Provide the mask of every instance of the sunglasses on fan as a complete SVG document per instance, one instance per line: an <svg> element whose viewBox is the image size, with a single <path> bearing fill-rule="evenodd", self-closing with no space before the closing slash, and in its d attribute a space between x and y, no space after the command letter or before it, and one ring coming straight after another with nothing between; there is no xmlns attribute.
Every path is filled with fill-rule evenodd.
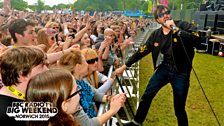
<svg viewBox="0 0 224 126"><path fill-rule="evenodd" d="M93 63L98 62L98 56L97 58L92 59L85 61L89 64L95 64Z"/></svg>

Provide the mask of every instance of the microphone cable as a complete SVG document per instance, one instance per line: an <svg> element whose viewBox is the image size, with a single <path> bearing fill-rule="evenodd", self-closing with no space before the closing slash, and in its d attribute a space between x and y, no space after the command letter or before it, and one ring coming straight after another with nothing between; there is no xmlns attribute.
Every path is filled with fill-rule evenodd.
<svg viewBox="0 0 224 126"><path fill-rule="evenodd" d="M213 109L211 104L210 103L208 98L204 90L204 88L203 88L201 83L199 79L193 66L191 63L191 61L188 54L187 53L186 49L183 43L181 36L180 37L181 31L178 31L177 35L180 39L182 45L185 53L187 57L189 63L191 64L193 72L199 85L202 90L204 97L205 95L206 101L207 101L212 112L215 117L216 120L219 126L221 126L220 122L216 114L215 113L214 109ZM172 36L171 38L171 43L172 41Z"/></svg>

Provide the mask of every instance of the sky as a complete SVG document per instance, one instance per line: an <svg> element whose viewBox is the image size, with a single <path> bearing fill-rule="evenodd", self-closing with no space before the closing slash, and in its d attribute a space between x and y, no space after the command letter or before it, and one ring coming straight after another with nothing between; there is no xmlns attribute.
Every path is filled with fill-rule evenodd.
<svg viewBox="0 0 224 126"><path fill-rule="evenodd" d="M77 0L41 0L46 4L44 5L48 5L52 7L54 5L56 5L62 3L66 4L70 4L75 3L73 2ZM38 0L23 0L28 2L28 5L32 5L38 2L36 1Z"/></svg>

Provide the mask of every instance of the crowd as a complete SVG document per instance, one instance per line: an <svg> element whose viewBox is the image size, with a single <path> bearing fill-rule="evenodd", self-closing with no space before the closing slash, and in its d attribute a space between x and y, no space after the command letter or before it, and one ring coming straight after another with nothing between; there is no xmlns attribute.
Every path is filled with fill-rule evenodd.
<svg viewBox="0 0 224 126"><path fill-rule="evenodd" d="M139 28L144 32L144 27L148 26L151 22L150 20L141 18L133 18L117 15L110 14L107 16L103 16L98 12L91 17L87 11L83 16L78 12L71 14L60 14L56 13L50 14L44 14L12 11L8 14L1 12L0 19L0 63L1 77L0 100L1 105L0 114L0 121L8 125L18 125L16 126L28 125L32 126L39 125L60 126L69 125L98 126L103 124L119 111L126 99L125 93L109 95L107 93L113 84L115 74L109 78L107 75L111 64L116 68L120 67L123 63L123 57L125 50L134 43L134 38ZM11 106L13 102L51 102L53 106L58 108L58 113L47 121L16 121L13 117L9 117L6 113L7 107ZM110 110L97 117L98 104L106 102L110 103Z"/></svg>
<svg viewBox="0 0 224 126"><path fill-rule="evenodd" d="M194 54L194 50L200 43L200 36L198 36L195 26L185 21L177 20L173 20L170 8L164 5L157 5L154 14L154 19L161 27L153 31L149 37L129 59L125 59L126 49L133 47L136 34L138 28L144 33L146 27L151 24L151 20L142 18L133 18L111 14L104 16L100 13L95 13L91 17L87 11L83 16L78 12L71 14L60 14L56 13L50 14L42 14L11 11L8 15L4 13L0 12L0 66L1 76L0 101L1 105L0 114L0 121L8 125L25 125L34 126L38 125L59 126L70 125L97 126L102 125L117 113L124 104L126 99L125 92L117 94L108 94L111 88L116 75L121 75L125 69L152 52L152 61L155 70L149 81L144 93L140 101L139 106L133 120L122 124L128 126L137 126L142 124L146 117L152 101L161 88L169 83L173 88L174 109L177 120L178 126L188 126L188 120L187 113L185 109L187 96L190 83L190 76ZM38 120L16 121L11 112L17 112L18 108L16 105L22 106L23 102L27 107L31 102L44 103L52 103L45 111L50 111L51 107L57 108L57 113L49 118L49 120ZM110 105L109 110L101 115L97 116L100 103L107 103ZM107 76L111 65L115 70L111 76ZM29 111L34 112L41 110L34 107Z"/></svg>

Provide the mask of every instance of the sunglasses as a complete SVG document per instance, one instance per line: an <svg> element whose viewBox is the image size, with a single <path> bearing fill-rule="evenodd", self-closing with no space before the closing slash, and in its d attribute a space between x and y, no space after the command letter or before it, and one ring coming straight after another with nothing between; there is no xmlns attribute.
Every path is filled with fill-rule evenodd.
<svg viewBox="0 0 224 126"><path fill-rule="evenodd" d="M93 63L98 62L98 56L97 58L92 59L85 61L89 64L95 64Z"/></svg>
<svg viewBox="0 0 224 126"><path fill-rule="evenodd" d="M51 40L54 41L55 39L55 37L51 37Z"/></svg>
<svg viewBox="0 0 224 126"><path fill-rule="evenodd" d="M163 13L158 14L158 17L162 18L165 14L168 15L172 12L170 11L170 10Z"/></svg>
<svg viewBox="0 0 224 126"><path fill-rule="evenodd" d="M76 95L81 93L83 90L84 89L80 89L78 90L69 96L68 97L67 99L69 99Z"/></svg>
<svg viewBox="0 0 224 126"><path fill-rule="evenodd" d="M52 29L58 29L60 27L52 27Z"/></svg>

